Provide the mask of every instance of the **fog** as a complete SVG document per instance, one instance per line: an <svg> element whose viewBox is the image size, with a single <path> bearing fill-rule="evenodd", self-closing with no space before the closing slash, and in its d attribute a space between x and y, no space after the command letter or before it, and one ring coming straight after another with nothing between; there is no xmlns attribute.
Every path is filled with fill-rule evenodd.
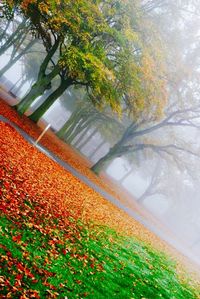
<svg viewBox="0 0 200 299"><path fill-rule="evenodd" d="M183 12L180 17L176 11L173 19L173 11L168 12L168 16L162 17L157 10L152 14L152 18L158 18L157 24L164 26L163 34L172 53L174 61L170 61L178 71L171 75L172 84L168 84L169 100L165 112L166 116L178 109L187 109L191 107L195 107L192 112L188 110L184 113L176 115L171 126L161 128L153 131L146 136L136 137L135 142L153 143L154 147L148 148L143 151L118 157L109 162L104 171L115 183L128 191L132 196L132 200L137 202L151 213L173 232L177 239L200 261L200 155L200 109L200 91L199 86L200 70L199 66L200 60L200 42L199 38L200 30L200 13L191 5ZM80 133L69 143L94 164L108 152L121 136L115 129L111 128L105 122L91 123L89 129ZM5 87L19 99L25 94L33 83L41 60L45 55L45 51L39 42L32 49L40 49L40 59L33 57L31 52L20 59L0 78L0 84ZM79 105L80 101L84 102L84 96L77 93L76 89L71 89L64 93L60 99L53 104L40 121L50 124L55 132L59 131ZM10 49L0 59L0 68L6 65L11 55ZM41 103L49 91L30 108L34 110ZM127 129L126 118L122 119L118 122ZM169 29L167 25L170 19L172 23ZM118 121L116 114L112 117ZM149 4L154 1L143 1ZM146 129L145 124L140 130ZM171 148L172 143L177 149ZM27 79L23 83L24 75ZM179 126L174 124L174 122L178 122ZM159 145L159 150L154 149ZM54 82L51 91L54 90ZM170 145L169 149L164 147Z"/></svg>

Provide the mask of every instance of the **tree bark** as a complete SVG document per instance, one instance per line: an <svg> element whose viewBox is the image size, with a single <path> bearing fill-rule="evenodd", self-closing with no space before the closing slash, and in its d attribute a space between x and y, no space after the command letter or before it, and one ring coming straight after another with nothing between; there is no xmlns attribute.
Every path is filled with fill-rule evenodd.
<svg viewBox="0 0 200 299"><path fill-rule="evenodd" d="M71 81L63 81L57 89L44 101L42 105L37 108L29 117L29 118L35 122L38 122L39 120L46 112L54 103L62 94L71 84Z"/></svg>
<svg viewBox="0 0 200 299"><path fill-rule="evenodd" d="M148 196L148 192L144 192L138 199L137 197L137 202L141 204L141 203L145 202L144 201ZM150 194L149 193L149 195L150 195Z"/></svg>
<svg viewBox="0 0 200 299"><path fill-rule="evenodd" d="M54 66L53 70L50 73L46 75L45 73L49 63L51 59L55 53L59 45L59 39L57 39L53 46L48 53L42 63L39 71L37 80L34 84L31 89L25 97L21 100L19 104L15 105L15 106L17 110L20 114L24 114L35 100L41 95L43 94L46 89L49 89L52 80L59 74L60 68L58 64Z"/></svg>
<svg viewBox="0 0 200 299"><path fill-rule="evenodd" d="M94 173L98 175L102 169L104 169L109 162L115 158L118 157L122 156L126 151L123 147L123 146L126 141L127 137L124 133L123 135L119 141L111 148L110 148L108 153L104 156L91 167L91 169Z"/></svg>
<svg viewBox="0 0 200 299"><path fill-rule="evenodd" d="M72 117L73 113L71 116L60 129L56 134L60 139L63 139L66 131L71 127L73 121Z"/></svg>
<svg viewBox="0 0 200 299"><path fill-rule="evenodd" d="M49 74L48 75L44 75L44 77L36 82L32 87L28 94L15 106L17 110L20 114L24 114L35 100L46 91L49 87L53 78L57 76L59 72L59 67L55 67L53 71Z"/></svg>
<svg viewBox="0 0 200 299"><path fill-rule="evenodd" d="M22 83L24 81L23 77L24 79L24 73L13 85L8 91L8 92L12 92L12 90L16 88L17 84L21 81ZM20 84L21 86L21 83Z"/></svg>
<svg viewBox="0 0 200 299"><path fill-rule="evenodd" d="M42 80L36 84L33 85L30 91L18 104L14 106L17 110L19 114L24 114L35 100L41 95L43 94L50 82L48 81L50 80Z"/></svg>
<svg viewBox="0 0 200 299"><path fill-rule="evenodd" d="M111 153L109 151L108 154L107 154L103 157L95 164L91 167L91 169L96 175L100 175L98 174L107 166L109 161L113 159L113 157Z"/></svg>

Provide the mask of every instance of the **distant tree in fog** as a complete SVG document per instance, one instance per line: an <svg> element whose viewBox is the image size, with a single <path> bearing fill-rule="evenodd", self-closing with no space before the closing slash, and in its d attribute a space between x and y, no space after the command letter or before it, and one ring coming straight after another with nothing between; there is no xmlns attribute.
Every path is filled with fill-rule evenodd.
<svg viewBox="0 0 200 299"><path fill-rule="evenodd" d="M179 138L179 134L177 134L177 139L173 138L174 129L181 128L200 129L200 104L186 108L177 109L173 107L170 111L166 111L165 117L161 121L153 123L147 122L144 119L138 122L134 122L129 125L122 136L116 144L110 149L108 153L97 162L91 169L97 174L111 161L115 158L135 152L136 153L139 151L151 151L163 158L166 156L170 156L174 161L178 159L178 156L182 154L182 153L191 155L199 158L199 153L197 149L191 147L191 145L181 141L181 138ZM168 140L167 135L170 135L169 129L173 129L173 133L171 138L168 138L172 140ZM155 133L159 132L158 138L152 137L152 133L157 134ZM149 138L150 142L142 138L150 136Z"/></svg>

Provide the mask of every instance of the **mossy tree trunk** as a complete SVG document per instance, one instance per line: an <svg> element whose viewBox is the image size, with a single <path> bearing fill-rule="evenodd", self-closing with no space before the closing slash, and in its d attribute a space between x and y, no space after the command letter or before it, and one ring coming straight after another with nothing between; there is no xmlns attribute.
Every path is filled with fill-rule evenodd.
<svg viewBox="0 0 200 299"><path fill-rule="evenodd" d="M69 137L69 133L67 138L64 139L69 143L73 143L72 142L79 134L85 130L87 131L88 130L91 128L91 124L95 122L95 117L88 118L90 119L83 117L85 118L81 119L77 125L78 126L75 126L73 131L72 132L70 136Z"/></svg>
<svg viewBox="0 0 200 299"><path fill-rule="evenodd" d="M41 95L48 89L51 87L51 81L59 74L60 70L60 68L58 64L54 66L53 70L49 73L46 76L46 71L49 63L51 59L55 53L59 45L59 38L54 44L53 46L46 56L41 65L39 71L37 80L33 85L31 89L28 93L15 107L20 114L24 114L35 100Z"/></svg>
<svg viewBox="0 0 200 299"><path fill-rule="evenodd" d="M50 94L44 102L28 117L35 122L38 122L39 120L47 111L54 103L63 93L72 83L72 81L71 80L65 81L63 80L58 88L51 94Z"/></svg>
<svg viewBox="0 0 200 299"><path fill-rule="evenodd" d="M59 138L64 139L64 138L66 135L66 134L70 136L70 135L74 129L75 125L79 123L81 114L81 109L76 109L71 115L70 117L56 134Z"/></svg>

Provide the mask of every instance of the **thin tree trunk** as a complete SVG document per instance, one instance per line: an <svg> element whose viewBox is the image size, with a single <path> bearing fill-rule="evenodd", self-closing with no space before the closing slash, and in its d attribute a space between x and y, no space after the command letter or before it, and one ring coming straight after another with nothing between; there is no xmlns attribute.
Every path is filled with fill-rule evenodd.
<svg viewBox="0 0 200 299"><path fill-rule="evenodd" d="M72 114L70 117L60 129L56 134L59 138L64 139L65 133L73 126L74 120L75 118L76 120L76 115L77 114L73 113Z"/></svg>
<svg viewBox="0 0 200 299"><path fill-rule="evenodd" d="M94 129L92 133L85 139L81 145L78 146L80 147L78 147L80 151L89 141L98 131L97 127L96 129ZM87 132L89 129L90 131L90 127L89 126L85 129L87 130L83 132L84 135L83 136L81 135L82 138ZM80 142L80 139L79 140Z"/></svg>
<svg viewBox="0 0 200 299"><path fill-rule="evenodd" d="M26 82L26 79L23 79L18 87L15 89L13 88L10 90L8 91L12 93L12 90L14 89L13 94L16 95L21 89Z"/></svg>
<svg viewBox="0 0 200 299"><path fill-rule="evenodd" d="M76 125L81 120L80 116L82 115L82 110L80 109L76 109L71 115L70 117L57 133L57 136L62 139L63 139L66 133L69 134L69 132L72 133Z"/></svg>
<svg viewBox="0 0 200 299"><path fill-rule="evenodd" d="M80 132L78 133L81 133L78 138L75 142L74 144L73 142L73 146L78 148L79 150L81 147L81 144L79 149L79 147L78 144L81 143L82 140L87 133L91 128L89 126L87 127L86 128L82 133Z"/></svg>
<svg viewBox="0 0 200 299"><path fill-rule="evenodd" d="M72 126L73 120L72 116L73 114L71 116L58 131L56 134L60 139L63 139L66 131Z"/></svg>
<svg viewBox="0 0 200 299"><path fill-rule="evenodd" d="M159 183L158 178L158 177L160 170L160 161L159 159L152 174L152 176L149 184L145 191L143 193L137 200L139 203L143 203L145 199L149 196L151 196L157 193L155 188L158 184Z"/></svg>
<svg viewBox="0 0 200 299"><path fill-rule="evenodd" d="M144 201L148 195L147 191L146 193L145 191L138 199L137 197L137 202L141 203L140 204L144 202Z"/></svg>
<svg viewBox="0 0 200 299"><path fill-rule="evenodd" d="M22 34L23 36L23 32L21 32L22 29L26 31L27 31L27 25L25 28L25 24L27 21L25 18L22 22L15 31L16 32L14 32L10 35L8 39L0 48L0 56L14 44L12 43L14 43L19 39Z"/></svg>
<svg viewBox="0 0 200 299"><path fill-rule="evenodd" d="M38 122L39 120L46 112L54 103L63 93L71 84L71 81L63 81L57 89L44 101L42 105L37 108L37 109L28 117L35 122Z"/></svg>
<svg viewBox="0 0 200 299"><path fill-rule="evenodd" d="M95 117L92 117L92 118L88 120L88 119L87 117L85 121L85 117L77 124L79 125L75 126L74 130L69 138L67 138L67 142L71 143L78 134L84 130L88 128L89 128L90 124L93 123L94 119L95 121Z"/></svg>
<svg viewBox="0 0 200 299"><path fill-rule="evenodd" d="M83 130L82 125L83 124L85 123L84 119L81 119L76 125L76 122L74 126L70 126L72 127L66 132L64 137L66 142L69 143L71 143L78 134Z"/></svg>
<svg viewBox="0 0 200 299"><path fill-rule="evenodd" d="M104 139L96 148L93 152L92 150L92 154L91 152L90 155L87 157L90 159L97 153L102 146L106 143Z"/></svg>
<svg viewBox="0 0 200 299"><path fill-rule="evenodd" d="M121 184L125 181L127 177L129 177L133 170L133 168L131 168L118 182Z"/></svg>
<svg viewBox="0 0 200 299"><path fill-rule="evenodd" d="M31 41L15 58L10 60L0 71L0 79L4 74L7 70L9 70L27 51L29 49L34 45L35 42L36 44L36 39L35 39Z"/></svg>
<svg viewBox="0 0 200 299"><path fill-rule="evenodd" d="M57 50L60 43L60 39L58 38L55 42L51 49L49 50L40 67L40 69L38 75L38 80L39 80L45 76L45 73L47 69L49 63L56 51Z"/></svg>
<svg viewBox="0 0 200 299"><path fill-rule="evenodd" d="M23 81L24 75L24 73L13 85L8 91L8 92L12 92L13 88L14 90L15 88L20 81Z"/></svg>
<svg viewBox="0 0 200 299"><path fill-rule="evenodd" d="M11 22L11 20L9 20L6 25L6 26L0 36L0 38L1 42L4 38L6 34L7 30L8 29Z"/></svg>

